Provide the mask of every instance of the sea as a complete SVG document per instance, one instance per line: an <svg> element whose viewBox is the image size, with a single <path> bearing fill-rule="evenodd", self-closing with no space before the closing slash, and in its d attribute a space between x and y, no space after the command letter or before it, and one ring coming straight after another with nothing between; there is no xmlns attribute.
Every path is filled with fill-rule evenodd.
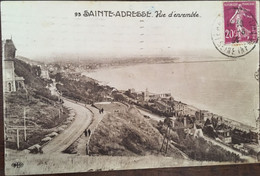
<svg viewBox="0 0 260 176"><path fill-rule="evenodd" d="M256 118L258 117L259 99L259 84L254 75L258 67L255 60L239 59L241 60L212 62L185 62L161 64L145 64L116 67L111 67L99 69L92 72L85 72L82 74L97 80L102 84L110 85L120 90L135 89L135 91L145 91L147 88L149 92L156 93L171 93L174 99L196 107L222 116L255 127L256 125Z"/></svg>

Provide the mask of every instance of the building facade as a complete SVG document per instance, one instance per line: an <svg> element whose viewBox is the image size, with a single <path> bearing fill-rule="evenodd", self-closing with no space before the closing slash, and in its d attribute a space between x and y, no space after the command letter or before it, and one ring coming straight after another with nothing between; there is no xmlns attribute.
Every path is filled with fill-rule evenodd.
<svg viewBox="0 0 260 176"><path fill-rule="evenodd" d="M8 39L2 42L2 46L3 66L3 86L4 92L14 92L20 89L23 89L24 87L24 79L23 77L19 77L15 74L14 61L16 53L16 49L12 39Z"/></svg>

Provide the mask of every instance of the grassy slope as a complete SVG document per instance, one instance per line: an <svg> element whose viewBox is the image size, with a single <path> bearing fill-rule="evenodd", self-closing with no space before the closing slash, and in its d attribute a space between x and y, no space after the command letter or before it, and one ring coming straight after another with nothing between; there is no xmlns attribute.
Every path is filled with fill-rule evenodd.
<svg viewBox="0 0 260 176"><path fill-rule="evenodd" d="M114 89L108 86L102 86L100 85L94 80L85 76L81 76L77 74L65 74L57 73L56 75L52 75L52 77L54 77L58 83L57 85L57 89L62 92L63 92L63 96L67 97L74 100L83 102L84 103L89 103L103 101L105 95L110 95L110 93Z"/></svg>
<svg viewBox="0 0 260 176"><path fill-rule="evenodd" d="M68 116L68 110L64 109L64 113L61 113L61 118L59 118L58 109L61 108L61 105L56 103L56 106L53 106L54 102L57 97L51 95L50 91L45 87L48 83L47 81L42 79L38 76L34 74L32 70L32 66L20 60L14 60L15 66L15 72L18 76L22 76L25 80L25 84L28 91L28 97L23 89L16 92L9 93L4 95L5 101L5 110L6 116L5 122L8 127L12 126L14 127L19 126L23 126L23 118L24 109L26 109L26 126L34 128L27 130L27 141L23 142L24 136L22 129L20 132L21 143L20 144L20 149L24 149L36 143L41 143L41 140L46 134L51 132L49 129L53 128L65 121ZM9 148L16 149L16 130L6 130L7 137L9 138L6 143L6 147ZM40 91L41 93L40 98L38 93L36 93Z"/></svg>
<svg viewBox="0 0 260 176"><path fill-rule="evenodd" d="M130 107L126 112L120 111L120 113L110 113L103 118L98 127L92 136L90 142L90 148L91 154L122 156L152 155L157 155L162 143L163 137L156 128L152 126L149 119L144 118L134 107ZM173 156L177 158L183 158L177 149L172 146L170 146L167 156Z"/></svg>

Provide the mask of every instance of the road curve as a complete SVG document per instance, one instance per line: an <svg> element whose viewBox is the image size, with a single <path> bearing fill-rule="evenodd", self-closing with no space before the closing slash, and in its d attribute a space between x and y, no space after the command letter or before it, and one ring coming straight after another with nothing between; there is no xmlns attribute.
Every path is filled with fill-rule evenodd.
<svg viewBox="0 0 260 176"><path fill-rule="evenodd" d="M66 129L60 134L51 140L47 145L43 146L42 151L43 149L43 153L59 153L63 151L70 146L73 142L77 140L84 131L89 126L91 122L93 117L93 113L90 110L83 106L73 102L64 98L64 106L69 107L75 111L76 115L75 114L75 119L70 126Z"/></svg>

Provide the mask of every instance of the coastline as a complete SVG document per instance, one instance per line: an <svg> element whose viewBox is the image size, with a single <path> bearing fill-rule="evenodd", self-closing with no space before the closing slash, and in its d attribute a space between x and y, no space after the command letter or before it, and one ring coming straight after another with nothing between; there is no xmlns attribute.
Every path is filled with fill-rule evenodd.
<svg viewBox="0 0 260 176"><path fill-rule="evenodd" d="M188 62L175 62L179 59L171 59L167 61L159 61L155 60L157 61L141 62L135 62L131 63L127 62L128 63L124 63L114 64L116 65L111 64L105 65L107 64L102 65L102 63L100 67L88 70L84 70L84 73L86 73L86 74L80 73L83 75L90 74L88 73L93 73L101 70L114 69L125 67L138 66L145 65L149 65L166 64L171 64L186 63L190 63Z"/></svg>
<svg viewBox="0 0 260 176"><path fill-rule="evenodd" d="M252 123L244 121L240 121L229 116L219 112L209 107L208 105L192 101L193 100L188 100L179 96L173 95L173 97L176 101L180 101L188 106L191 106L199 110L207 111L207 112L211 113L216 116L220 116L227 120L228 121L233 124L237 124L239 126L247 126L245 127L252 130L256 130L256 126ZM94 69L90 71L84 71L80 73L80 74L95 80L101 85L106 86L106 85L117 88L117 86L109 82L102 81L93 77L92 73L96 73L100 71L103 71L117 69L134 66L156 65L160 65L169 64L166 62L162 62L164 63L138 63L126 65L122 65L105 67ZM166 93L164 92L152 92L158 94L162 93ZM179 62L173 62L175 61L169 63L174 64L178 63L179 65ZM122 90L126 91L127 90L121 89L118 90ZM143 91L141 90L136 90L139 91ZM129 89L131 88L133 87L129 87Z"/></svg>

